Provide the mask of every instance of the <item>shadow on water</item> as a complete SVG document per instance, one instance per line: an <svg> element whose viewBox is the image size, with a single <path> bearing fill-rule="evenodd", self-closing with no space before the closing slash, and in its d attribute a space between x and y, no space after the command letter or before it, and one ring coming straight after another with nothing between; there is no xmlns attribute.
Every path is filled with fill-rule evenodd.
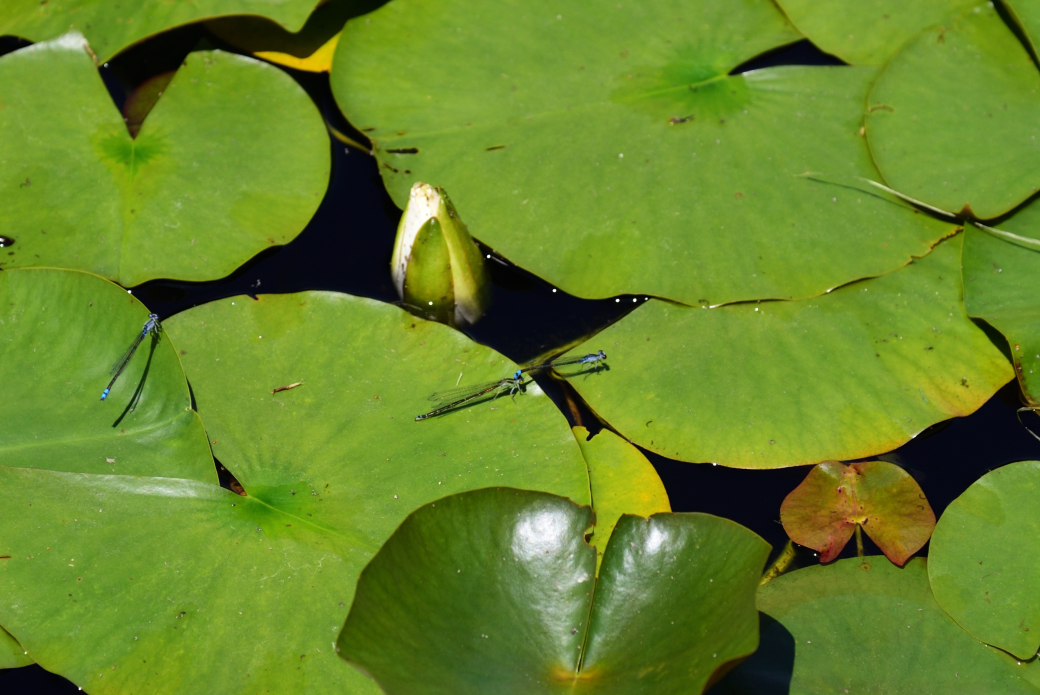
<svg viewBox="0 0 1040 695"><path fill-rule="evenodd" d="M758 650L707 691L708 695L788 695L794 666L795 650L794 637L782 624L764 613L759 613L760 642Z"/></svg>

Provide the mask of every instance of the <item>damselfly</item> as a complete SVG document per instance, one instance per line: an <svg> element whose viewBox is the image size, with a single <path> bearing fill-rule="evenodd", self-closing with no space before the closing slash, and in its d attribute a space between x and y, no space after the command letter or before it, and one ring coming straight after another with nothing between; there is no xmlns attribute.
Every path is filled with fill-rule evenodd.
<svg viewBox="0 0 1040 695"><path fill-rule="evenodd" d="M579 356L560 358L530 365L519 370L518 375L526 372L572 365L581 365L586 368L589 365L593 365L607 358L604 351L600 350L597 352Z"/></svg>
<svg viewBox="0 0 1040 695"><path fill-rule="evenodd" d="M522 371L518 370L513 376L497 381L452 389L435 393L430 396L428 400L437 402L450 401L444 405L428 413L415 417L417 421L437 416L461 406L493 394L492 398L496 398L507 390L513 398L523 384Z"/></svg>
<svg viewBox="0 0 1040 695"><path fill-rule="evenodd" d="M108 385L104 390L101 396L102 402L106 399L115 383L126 367L145 337L151 333L158 336L161 331L161 326L159 322L159 318L157 314L152 313L144 325L140 333L130 346L120 358L112 367L110 371L112 378Z"/></svg>

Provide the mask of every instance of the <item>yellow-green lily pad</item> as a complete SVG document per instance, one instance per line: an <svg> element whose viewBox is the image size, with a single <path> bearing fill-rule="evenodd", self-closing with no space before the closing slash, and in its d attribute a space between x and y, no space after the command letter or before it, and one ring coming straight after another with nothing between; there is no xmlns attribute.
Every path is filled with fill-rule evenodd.
<svg viewBox="0 0 1040 695"><path fill-rule="evenodd" d="M768 302L699 309L651 300L571 352L580 355L603 347L610 355L610 369L571 379L571 383L601 418L634 444L671 458L746 468L771 468L864 458L894 449L938 421L974 412L1013 376L1011 366L983 332L968 318L961 300L960 236L939 245L931 254L905 268L879 278L851 284L819 298L787 302Z"/></svg>
<svg viewBox="0 0 1040 695"><path fill-rule="evenodd" d="M319 112L304 91L283 71L257 60L218 51L190 53L133 139L109 96L80 34L70 33L56 40L30 46L0 57L0 143L4 164L0 178L0 230L15 242L0 252L1 267L54 266L87 270L129 286L160 277L199 281L222 278L263 249L291 241L306 225L324 196L330 169L329 141Z"/></svg>

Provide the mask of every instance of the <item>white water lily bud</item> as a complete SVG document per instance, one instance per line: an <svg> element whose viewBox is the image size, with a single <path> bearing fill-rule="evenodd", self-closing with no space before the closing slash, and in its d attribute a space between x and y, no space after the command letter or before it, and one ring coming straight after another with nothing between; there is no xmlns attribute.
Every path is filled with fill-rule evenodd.
<svg viewBox="0 0 1040 695"><path fill-rule="evenodd" d="M443 189L416 182L411 189L409 200L399 225L391 263L392 276L399 295L407 307L423 317L452 325L471 324L480 319L489 304L490 292L483 257Z"/></svg>

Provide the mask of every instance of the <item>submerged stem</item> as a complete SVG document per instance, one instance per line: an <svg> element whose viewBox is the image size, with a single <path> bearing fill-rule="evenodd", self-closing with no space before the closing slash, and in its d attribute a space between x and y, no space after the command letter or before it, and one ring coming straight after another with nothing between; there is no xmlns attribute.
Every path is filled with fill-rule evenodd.
<svg viewBox="0 0 1040 695"><path fill-rule="evenodd" d="M788 540L784 548L770 567L766 570L761 579L759 585L761 586L778 577L788 569L796 557L796 550L792 541Z"/></svg>

